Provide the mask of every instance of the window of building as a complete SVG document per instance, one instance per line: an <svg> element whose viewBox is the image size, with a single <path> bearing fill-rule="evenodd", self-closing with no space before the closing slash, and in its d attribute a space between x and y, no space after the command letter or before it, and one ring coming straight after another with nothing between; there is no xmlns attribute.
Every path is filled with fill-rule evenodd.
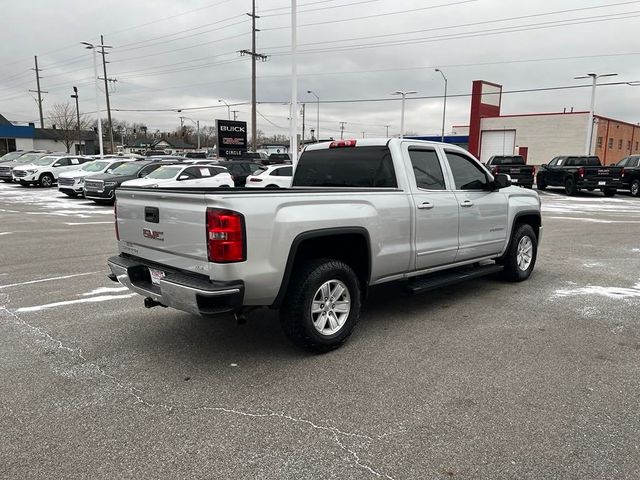
<svg viewBox="0 0 640 480"><path fill-rule="evenodd" d="M609 138L608 143L608 148L611 149L613 148L613 138Z"/></svg>
<svg viewBox="0 0 640 480"><path fill-rule="evenodd" d="M623 146L623 141L621 138L618 143L618 149L621 150Z"/></svg>
<svg viewBox="0 0 640 480"><path fill-rule="evenodd" d="M597 147L600 148L602 147L603 141L603 137L597 137Z"/></svg>
<svg viewBox="0 0 640 480"><path fill-rule="evenodd" d="M636 152L639 148L639 143L640 142L636 141L635 148Z"/></svg>

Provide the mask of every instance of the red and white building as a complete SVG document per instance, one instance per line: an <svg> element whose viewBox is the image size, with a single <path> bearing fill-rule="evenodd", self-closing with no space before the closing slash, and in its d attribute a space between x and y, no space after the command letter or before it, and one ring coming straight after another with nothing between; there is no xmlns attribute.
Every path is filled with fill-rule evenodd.
<svg viewBox="0 0 640 480"><path fill-rule="evenodd" d="M528 163L536 165L547 163L555 156L572 154L585 155L586 139L588 134L589 112L569 112L533 113L510 115L501 115L502 93L502 85L481 81L474 81L473 85L469 129L469 151L484 162L493 155L512 154L519 154L525 157ZM605 165L613 163L629 155L640 153L640 125L612 119L596 114L594 118L594 127L591 142L591 154L598 155Z"/></svg>

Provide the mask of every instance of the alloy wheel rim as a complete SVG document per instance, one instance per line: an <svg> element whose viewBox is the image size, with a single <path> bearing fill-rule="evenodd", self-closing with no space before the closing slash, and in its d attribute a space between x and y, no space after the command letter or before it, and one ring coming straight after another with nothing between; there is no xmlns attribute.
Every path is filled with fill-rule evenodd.
<svg viewBox="0 0 640 480"><path fill-rule="evenodd" d="M525 236L520 239L518 245L516 258L518 267L521 271L526 271L530 266L532 261L533 253L533 243L529 236Z"/></svg>
<svg viewBox="0 0 640 480"><path fill-rule="evenodd" d="M42 182L43 186L48 187L51 185L51 181L50 181L49 177L46 176L42 178Z"/></svg>
<svg viewBox="0 0 640 480"><path fill-rule="evenodd" d="M632 184L631 189L631 191L632 195L637 196L640 190L640 182L636 181Z"/></svg>
<svg viewBox="0 0 640 480"><path fill-rule="evenodd" d="M333 279L326 282L318 288L311 302L311 312L312 322L316 331L322 335L333 335L342 329L345 324L350 312L351 302L350 294L348 288L342 281Z"/></svg>

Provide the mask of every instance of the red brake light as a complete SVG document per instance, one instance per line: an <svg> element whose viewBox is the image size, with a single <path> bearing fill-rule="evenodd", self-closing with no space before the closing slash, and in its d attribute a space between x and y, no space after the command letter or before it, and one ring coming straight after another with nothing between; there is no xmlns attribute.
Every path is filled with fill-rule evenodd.
<svg viewBox="0 0 640 480"><path fill-rule="evenodd" d="M336 148L351 147L355 147L356 145L356 140L354 139L352 140L344 140L334 141L330 143L329 148Z"/></svg>
<svg viewBox="0 0 640 480"><path fill-rule="evenodd" d="M532 175L535 176L536 174L536 168L534 165L532 168Z"/></svg>
<svg viewBox="0 0 640 480"><path fill-rule="evenodd" d="M118 241L120 240L118 224L117 217L117 202L114 202L114 216L115 230L116 238Z"/></svg>
<svg viewBox="0 0 640 480"><path fill-rule="evenodd" d="M500 171L498 166L494 166L493 168L492 166L492 172L495 176L495 174L499 173L499 171Z"/></svg>
<svg viewBox="0 0 640 480"><path fill-rule="evenodd" d="M581 166L578 170L578 173L581 178L584 178L585 172L584 168L582 167Z"/></svg>
<svg viewBox="0 0 640 480"><path fill-rule="evenodd" d="M206 213L208 258L212 262L223 263L240 262L246 260L244 229L244 217L240 213L228 210L209 208Z"/></svg>

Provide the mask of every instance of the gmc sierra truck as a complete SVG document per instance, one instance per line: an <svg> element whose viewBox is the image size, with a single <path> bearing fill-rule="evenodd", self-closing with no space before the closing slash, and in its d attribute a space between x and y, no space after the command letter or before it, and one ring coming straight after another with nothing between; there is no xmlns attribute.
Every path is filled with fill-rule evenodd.
<svg viewBox="0 0 640 480"><path fill-rule="evenodd" d="M621 176L623 168L616 166L602 166L599 157L595 156L557 156L548 163L541 165L536 176L536 182L538 190L544 190L548 187L553 186L564 187L565 193L570 196L576 195L582 189L593 191L597 189L601 190L605 196L610 197L614 196L618 188L622 186Z"/></svg>
<svg viewBox="0 0 640 480"><path fill-rule="evenodd" d="M279 309L284 332L298 345L321 353L340 346L353 331L369 287L393 281L404 281L409 292L416 293L501 271L511 281L527 280L534 268L542 230L539 196L535 191L511 187L508 175L492 175L482 164L461 148L446 144L400 139L339 140L308 146L299 159L290 190L244 189L119 188L116 192L115 225L120 255L109 258L110 278L145 297L145 307L166 306L204 316L233 312L240 321L245 313L261 306Z"/></svg>
<svg viewBox="0 0 640 480"><path fill-rule="evenodd" d="M511 178L512 184L528 188L532 188L535 176L535 166L527 165L523 156L519 155L501 155L497 156L493 156L488 160L486 164L494 175L498 173L508 174Z"/></svg>
<svg viewBox="0 0 640 480"><path fill-rule="evenodd" d="M622 176L622 185L620 188L624 190L629 190L632 196L636 197L640 197L640 155L632 155L621 160L616 164L618 167L622 167L621 178Z"/></svg>

